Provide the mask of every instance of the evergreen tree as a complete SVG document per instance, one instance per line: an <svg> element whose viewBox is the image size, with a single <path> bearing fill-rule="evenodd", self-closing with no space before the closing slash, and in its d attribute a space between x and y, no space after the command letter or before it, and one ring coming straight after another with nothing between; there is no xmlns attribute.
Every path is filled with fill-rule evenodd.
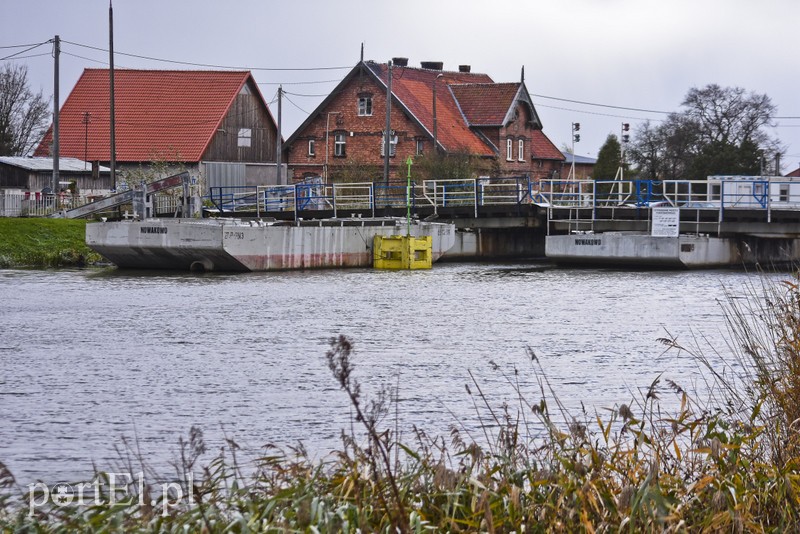
<svg viewBox="0 0 800 534"><path fill-rule="evenodd" d="M614 180L620 163L620 144L617 136L610 133L605 142L600 149L596 163L593 172L593 178L596 180Z"/></svg>

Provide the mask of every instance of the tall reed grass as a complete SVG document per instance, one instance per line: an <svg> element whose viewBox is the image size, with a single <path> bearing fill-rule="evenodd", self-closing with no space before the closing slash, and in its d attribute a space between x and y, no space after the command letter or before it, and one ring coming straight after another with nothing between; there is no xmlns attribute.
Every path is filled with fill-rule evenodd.
<svg viewBox="0 0 800 534"><path fill-rule="evenodd" d="M367 398L356 376L354 342L343 336L332 339L326 357L334 379L349 399L359 432L342 434L342 448L324 461L312 461L303 449L266 448L254 469L245 469L237 458L238 446L232 439L216 457L201 465L206 452L201 431L193 428L187 440L179 442L173 493L157 493L157 484L128 485L129 502L83 506L41 505L31 514L24 488L18 488L10 473L0 466L0 483L6 490L0 502L0 524L5 531L68 532L74 531L179 532L575 532L705 532L800 532L800 292L794 281L753 284L744 295L729 295L725 306L730 343L710 359L707 347L686 347L669 338L659 340L671 350L690 352L705 367L711 395L700 399L676 383L658 376L637 397L599 412L566 413L536 354L529 349L525 369L493 367L518 394L513 404L491 405L476 376L464 388L476 405L485 436L476 441L455 421L449 436L429 436L421 429L414 429L413 438L401 444L391 419L394 391L388 387ZM539 386L534 392L520 388L520 373L534 373ZM130 470L145 462L128 456Z"/></svg>

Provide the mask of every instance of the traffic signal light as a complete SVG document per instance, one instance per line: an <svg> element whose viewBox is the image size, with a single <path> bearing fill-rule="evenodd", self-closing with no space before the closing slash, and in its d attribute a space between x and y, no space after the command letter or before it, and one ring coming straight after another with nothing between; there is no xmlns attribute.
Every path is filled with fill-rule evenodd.
<svg viewBox="0 0 800 534"><path fill-rule="evenodd" d="M580 134L574 134L574 140L575 142L579 142L580 140Z"/></svg>
<svg viewBox="0 0 800 534"><path fill-rule="evenodd" d="M574 123L572 124L573 130L573 132L576 132L580 130L580 123Z"/></svg>
<svg viewBox="0 0 800 534"><path fill-rule="evenodd" d="M630 126L629 123L622 123L622 127L623 131L629 131Z"/></svg>

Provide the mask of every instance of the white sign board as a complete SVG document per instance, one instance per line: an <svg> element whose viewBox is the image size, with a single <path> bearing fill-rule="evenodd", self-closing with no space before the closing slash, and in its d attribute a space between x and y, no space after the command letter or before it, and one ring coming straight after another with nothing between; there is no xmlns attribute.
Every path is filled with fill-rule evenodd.
<svg viewBox="0 0 800 534"><path fill-rule="evenodd" d="M656 207L651 209L652 219L651 236L656 237L678 237L680 229L680 209L673 207Z"/></svg>

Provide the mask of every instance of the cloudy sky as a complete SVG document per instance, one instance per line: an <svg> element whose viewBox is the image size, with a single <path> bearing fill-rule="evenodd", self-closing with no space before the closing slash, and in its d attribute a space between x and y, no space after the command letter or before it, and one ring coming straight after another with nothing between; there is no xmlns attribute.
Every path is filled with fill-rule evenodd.
<svg viewBox="0 0 800 534"><path fill-rule="evenodd" d="M198 64L251 68L266 100L273 101L279 83L288 94L283 107L283 133L287 138L358 60L362 42L366 59L384 61L396 56L408 57L413 67L421 61L443 61L447 70L464 63L500 82L518 80L524 65L526 82L542 119L545 132L559 148L569 143L571 122L580 122L582 139L575 147L576 153L594 157L609 133L619 134L621 122L630 122L633 132L643 120L659 121L666 112L678 110L688 89L715 83L770 95L780 117L770 132L787 146L782 169L787 172L800 167L800 61L796 25L800 17L799 0L565 0L550 3L534 0L402 0L393 2L357 0L320 1L192 0L114 0L115 67L182 69ZM57 34L63 39L61 65L61 98L63 102L84 68L108 66L108 35L108 0L0 0L0 47L45 42ZM50 43L20 54L14 62L26 64L33 87L52 95L53 69ZM0 58L26 50L22 48L0 48Z"/></svg>

